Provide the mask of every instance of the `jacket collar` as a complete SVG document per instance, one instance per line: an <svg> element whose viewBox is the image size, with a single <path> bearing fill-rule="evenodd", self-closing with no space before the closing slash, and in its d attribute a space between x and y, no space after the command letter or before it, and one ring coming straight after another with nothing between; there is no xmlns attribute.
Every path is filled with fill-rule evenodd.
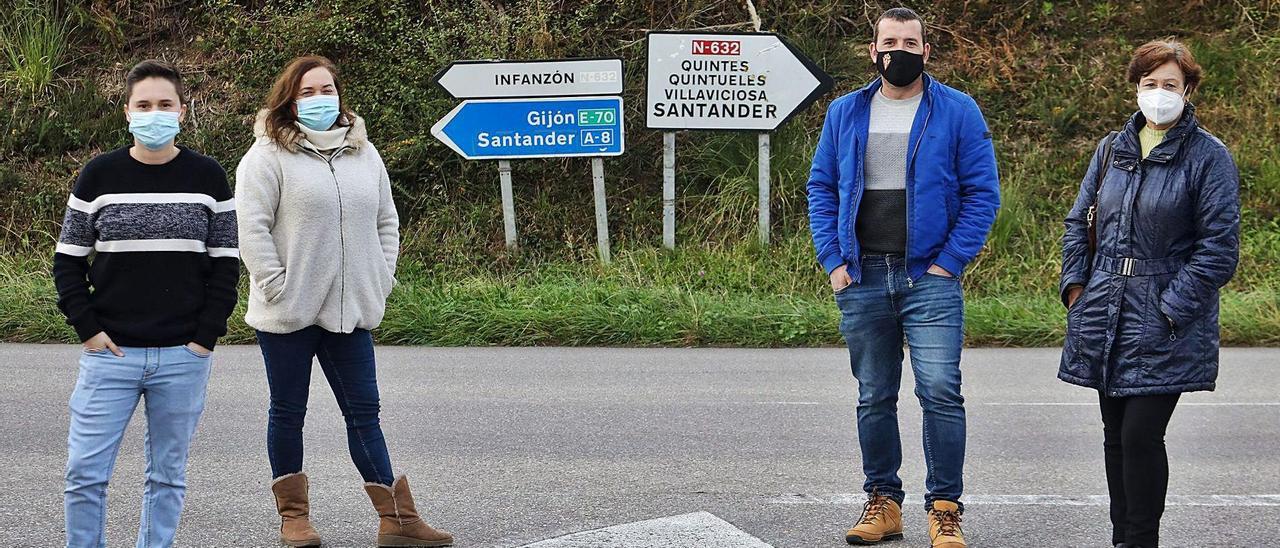
<svg viewBox="0 0 1280 548"><path fill-rule="evenodd" d="M353 149L360 149L368 142L366 125L362 117L354 115L354 120L350 124L343 146L349 147ZM267 136L266 125L266 119L269 112L266 108L259 111L256 117L254 127L254 137L260 141L271 139ZM283 145L288 152L297 152L305 139L305 135L299 130L291 142Z"/></svg>
<svg viewBox="0 0 1280 548"><path fill-rule="evenodd" d="M1195 114L1196 106L1188 101L1178 122L1168 130L1163 141L1152 150L1146 159L1157 162L1165 163L1173 159L1179 152L1186 137L1198 130L1199 126L1198 119ZM1139 132L1147 123L1144 115L1139 111L1131 116L1117 138L1115 152L1116 156L1135 160L1139 158L1141 149L1139 137Z"/></svg>
<svg viewBox="0 0 1280 548"><path fill-rule="evenodd" d="M878 92L883 85L883 79L878 75L862 88L857 91L860 100L865 102L865 104L869 104L874 94ZM931 102L936 91L935 81L928 72L924 72L922 76L924 87L923 92L925 101Z"/></svg>

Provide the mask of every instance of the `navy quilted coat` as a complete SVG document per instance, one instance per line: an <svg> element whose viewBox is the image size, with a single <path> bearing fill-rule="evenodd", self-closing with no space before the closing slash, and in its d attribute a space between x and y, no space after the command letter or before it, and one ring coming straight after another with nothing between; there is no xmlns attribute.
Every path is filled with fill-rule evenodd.
<svg viewBox="0 0 1280 548"><path fill-rule="evenodd" d="M1086 288L1067 314L1067 333L1058 376L1063 381L1100 390L1112 397L1167 394L1214 389L1219 361L1219 289L1231 279L1238 264L1240 211L1237 167L1223 143L1198 125L1194 107L1188 104L1182 117L1145 160L1141 158L1138 130L1146 123L1141 113L1135 114L1114 141L1110 165L1104 167L1102 145L1096 150L1066 223L1059 291L1065 303L1069 285L1079 284ZM1097 173L1104 168L1104 180L1096 209L1098 249L1091 262L1086 217L1095 200Z"/></svg>

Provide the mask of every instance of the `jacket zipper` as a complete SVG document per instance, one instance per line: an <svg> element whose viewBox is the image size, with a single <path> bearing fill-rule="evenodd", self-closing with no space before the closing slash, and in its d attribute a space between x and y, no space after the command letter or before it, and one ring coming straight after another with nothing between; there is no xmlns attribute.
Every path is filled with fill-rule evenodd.
<svg viewBox="0 0 1280 548"><path fill-rule="evenodd" d="M904 256L908 285L909 290L915 286L910 270L910 238L912 222L913 196L914 162L921 144L923 142L932 111L930 98L925 119L915 146L912 152L908 168L908 177L906 181L907 215L907 221ZM927 86L923 93L928 93ZM927 95L924 99L928 99Z"/></svg>
<svg viewBox="0 0 1280 548"><path fill-rule="evenodd" d="M849 260L851 264L845 268L857 268L858 282L861 282L861 249L855 233L856 221L865 186L865 178L863 170L856 170L855 187L852 193L852 202L850 208L848 224L845 228L845 232L850 238L850 250L853 256ZM860 143L855 135L855 153L860 153L865 158L865 143Z"/></svg>
<svg viewBox="0 0 1280 548"><path fill-rule="evenodd" d="M1177 341L1177 336L1178 326L1174 323L1172 319L1166 316L1161 311L1160 315L1168 324L1170 331L1169 339L1172 343ZM1154 161L1165 163L1169 158L1157 159L1152 159L1151 154L1156 153L1154 148L1147 158L1142 158L1141 162ZM1178 145L1180 148L1182 145L1182 140L1185 136L1185 134L1177 137L1180 141ZM1137 199L1136 194L1135 197L1134 207L1136 210ZM1165 143L1160 143L1155 147L1158 148ZM1141 182L1139 185L1139 192L1141 189Z"/></svg>
<svg viewBox="0 0 1280 548"><path fill-rule="evenodd" d="M321 158L329 167L334 184L338 202L340 249L340 320L339 329L345 330L345 269L346 265L345 256L345 236L343 218L342 194L339 182L336 176L336 171L332 163L347 147L343 146L336 151L328 159L318 152L313 152L316 156Z"/></svg>
<svg viewBox="0 0 1280 548"><path fill-rule="evenodd" d="M1103 392L1110 395L1109 382L1111 380L1109 372L1110 354L1113 350L1115 343L1114 337L1107 345L1104 354L1104 358L1102 369L1102 384ZM1121 168L1130 174L1127 178L1137 176L1136 188L1140 189L1143 176L1142 162L1140 158L1137 162L1127 168ZM1136 206L1137 190L1134 190L1134 199L1128 211L1129 223L1128 238L1130 251L1128 255L1132 255L1132 235L1133 207ZM1097 229L1101 229L1100 216L1096 216ZM1103 236L1099 233L1098 244L1100 248ZM1127 286L1129 278L1125 277L1121 282ZM1124 204L1129 200L1122 200L1122 215L1124 212ZM1117 308L1117 315L1122 314L1121 310ZM1114 329L1108 328L1109 332L1114 333ZM1123 294L1120 301L1123 306ZM1126 180L1126 187L1130 186Z"/></svg>

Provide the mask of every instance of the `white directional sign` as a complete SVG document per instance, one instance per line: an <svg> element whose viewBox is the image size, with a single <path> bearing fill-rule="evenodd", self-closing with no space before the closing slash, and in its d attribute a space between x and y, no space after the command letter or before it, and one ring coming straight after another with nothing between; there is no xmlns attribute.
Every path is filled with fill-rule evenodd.
<svg viewBox="0 0 1280 548"><path fill-rule="evenodd" d="M772 131L793 115L808 106L833 86L832 79L799 51L777 35L769 33L708 33L652 32L648 34L647 126L652 129L684 130L691 129Z"/></svg>
<svg viewBox="0 0 1280 548"><path fill-rule="evenodd" d="M597 95L622 95L623 70L621 59L565 59L542 61L456 61L436 75L435 82L456 99L553 97Z"/></svg>

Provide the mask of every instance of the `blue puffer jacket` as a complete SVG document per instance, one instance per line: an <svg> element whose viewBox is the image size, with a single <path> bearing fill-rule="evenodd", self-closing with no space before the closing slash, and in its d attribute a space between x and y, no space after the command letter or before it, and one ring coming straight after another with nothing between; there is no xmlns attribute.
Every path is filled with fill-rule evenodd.
<svg viewBox="0 0 1280 548"><path fill-rule="evenodd" d="M1214 389L1219 355L1218 290L1232 278L1238 262L1240 211L1237 168L1224 144L1199 126L1190 104L1180 120L1145 159L1141 159L1138 131L1147 122L1137 112L1114 140L1111 165L1106 167L1097 212L1098 252L1090 269L1086 213L1095 200L1097 170L1102 168L1102 146L1095 153L1069 217L1063 242L1063 267L1059 289L1065 303L1069 285L1080 284L1086 289L1068 312L1068 328L1058 377L1064 381L1100 390L1112 397L1167 394Z"/></svg>
<svg viewBox="0 0 1280 548"><path fill-rule="evenodd" d="M909 279L919 279L933 263L958 276L982 249L999 206L998 172L990 133L976 102L968 95L939 83L926 74L924 78L925 90L909 136L906 190L908 207L906 264ZM855 284L861 281L858 240L855 233L856 218L864 188L864 162L869 125L871 100L883 84L878 78L864 88L835 99L829 107L815 154L807 187L811 230L817 257L827 274L844 263Z"/></svg>

